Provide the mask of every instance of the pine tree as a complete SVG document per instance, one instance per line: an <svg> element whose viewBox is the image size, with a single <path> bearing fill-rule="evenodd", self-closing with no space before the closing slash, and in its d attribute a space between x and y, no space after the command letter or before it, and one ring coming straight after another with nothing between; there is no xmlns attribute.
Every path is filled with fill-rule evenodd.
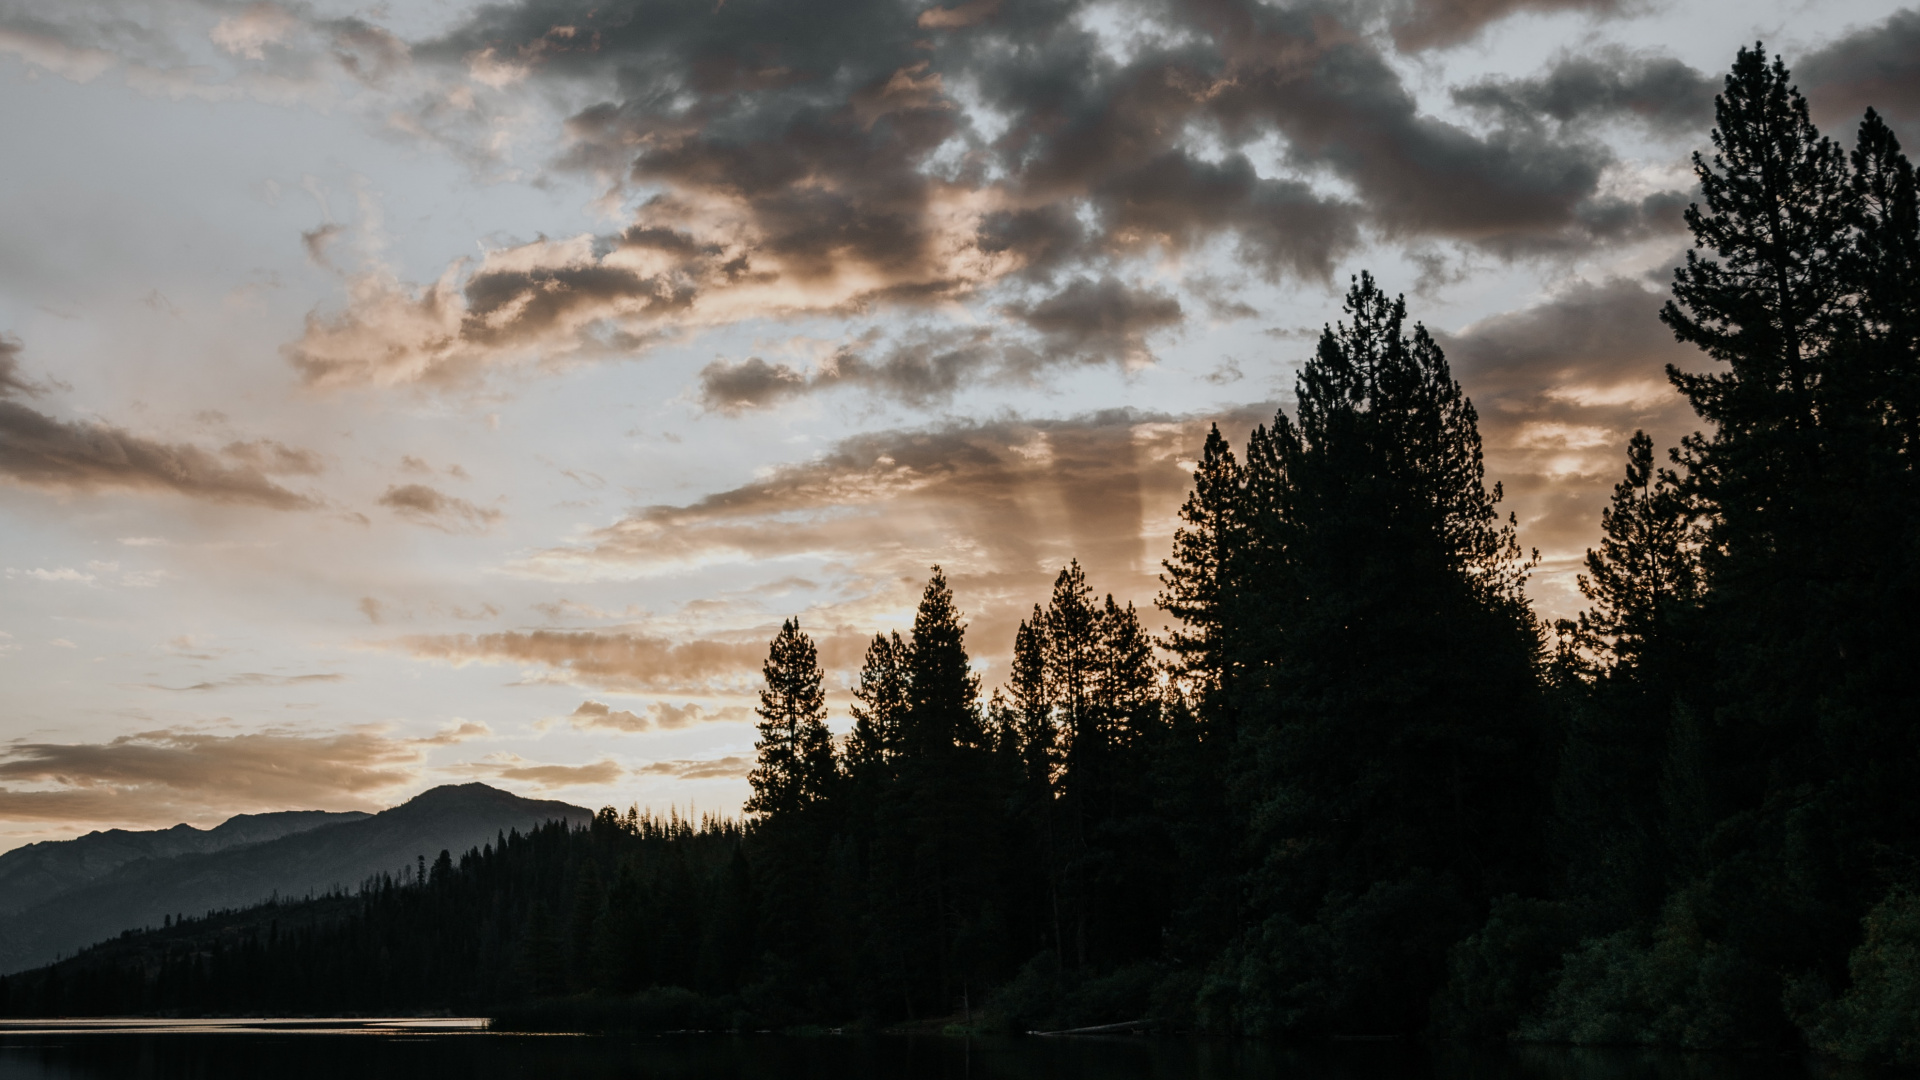
<svg viewBox="0 0 1920 1080"><path fill-rule="evenodd" d="M845 773L856 775L884 771L898 751L902 727L909 704L909 651L898 632L885 635L876 635L868 647L858 683L853 690L855 702L852 708L854 726L848 737L844 751Z"/></svg>
<svg viewBox="0 0 1920 1080"><path fill-rule="evenodd" d="M1238 542L1242 476L1229 443L1222 436L1217 425L1211 426L1194 474L1194 489L1182 506L1170 556L1164 563L1157 605L1178 621L1160 644L1172 655L1171 668L1195 701L1205 700L1219 691L1226 677L1225 656L1229 598L1223 595L1231 572L1227 564Z"/></svg>
<svg viewBox="0 0 1920 1080"><path fill-rule="evenodd" d="M1912 666L1915 519L1899 417L1900 377L1915 370L1909 345L1914 225L1908 171L1890 134L1870 115L1852 161L1816 128L1784 65L1756 48L1741 50L1716 102L1715 154L1694 157L1705 205L1686 214L1695 242L1662 315L1675 334L1726 367L1706 374L1668 373L1710 429L1683 442L1684 487L1706 521L1701 556L1702 656L1671 678L1699 689L1671 715L1669 789L1675 865L1698 877L1674 897L1710 935L1717 971L1748 971L1741 1003L1715 1005L1721 1038L1786 1038L1779 972L1837 981L1860 914L1877 898L1892 867L1920 853L1920 823L1886 759L1911 756Z"/></svg>
<svg viewBox="0 0 1920 1080"><path fill-rule="evenodd" d="M1859 304L1862 362L1856 376L1873 382L1866 395L1872 400L1860 419L1883 423L1893 429L1895 448L1909 463L1920 448L1920 334L1920 292L1913 286L1920 281L1920 199L1914 169L1891 130L1873 109L1868 110L1859 128L1857 147L1853 153L1849 211L1856 238L1848 271Z"/></svg>
<svg viewBox="0 0 1920 1080"><path fill-rule="evenodd" d="M1060 739L1047 679L1046 615L1039 605L1035 605L1031 617L1021 622L1016 632L1008 685L1009 705L1023 764L1029 783L1051 799L1051 789L1060 765Z"/></svg>
<svg viewBox="0 0 1920 1080"><path fill-rule="evenodd" d="M908 720L902 734L903 749L920 757L941 758L954 747L985 749L991 744L979 711L979 679L971 668L964 641L965 630L944 573L936 565L917 610L908 657Z"/></svg>
<svg viewBox="0 0 1920 1080"><path fill-rule="evenodd" d="M1810 754L1811 704L1803 694L1831 680L1828 647L1809 645L1797 628L1810 619L1827 624L1835 614L1810 587L1829 536L1823 520L1833 510L1834 425L1850 410L1834 399L1833 345L1856 336L1847 289L1849 180L1843 151L1818 133L1784 66L1757 47L1740 51L1717 104L1712 162L1697 153L1693 161L1706 205L1690 207L1685 218L1697 244L1675 276L1674 295L1660 313L1679 340L1696 345L1728 370L1697 375L1669 366L1669 377L1713 429L1683 442L1687 489L1710 517L1702 567L1718 613L1718 682L1728 693L1716 722L1745 728L1730 747L1746 758L1744 799L1759 799L1772 762Z"/></svg>
<svg viewBox="0 0 1920 1080"><path fill-rule="evenodd" d="M1602 512L1602 546L1586 552L1587 573L1579 577L1579 589L1592 606L1581 615L1580 628L1603 652L1610 667L1632 669L1660 659L1664 635L1676 618L1699 599L1699 583L1692 515L1673 474L1654 468L1652 439L1638 430L1630 441L1625 478L1614 489L1611 505Z"/></svg>
<svg viewBox="0 0 1920 1080"><path fill-rule="evenodd" d="M1130 602L1121 608L1109 593L1095 619L1096 650L1092 693L1098 708L1106 714L1107 741L1116 750L1130 755L1144 747L1156 730L1159 717L1160 696L1152 643Z"/></svg>
<svg viewBox="0 0 1920 1080"><path fill-rule="evenodd" d="M1904 489L1889 401L1898 391L1902 347L1891 343L1910 319L1913 224L1907 167L1885 127L1868 118L1851 175L1843 152L1815 129L1784 65L1757 48L1741 51L1717 103L1713 163L1695 156L1707 208L1688 211L1697 247L1676 275L1674 298L1661 313L1678 336L1728 366L1723 373L1669 375L1712 429L1685 441L1686 484L1710 518L1702 557L1715 645L1713 683L1719 691L1705 728L1731 784L1726 808L1756 804L1797 785L1820 782L1849 741L1829 736L1858 725L1834 691L1858 680L1906 620L1882 605L1901 589L1884 571L1911 561L1897 493Z"/></svg>
<svg viewBox="0 0 1920 1080"><path fill-rule="evenodd" d="M1237 577L1234 711L1242 730L1233 780L1261 862L1247 880L1263 927L1247 942L1249 971L1278 964L1277 984L1221 992L1229 1022L1270 1031L1275 1016L1292 1029L1406 1030L1419 1024L1446 953L1491 896L1529 886L1539 841L1534 829L1544 800L1536 677L1539 633L1521 591L1529 565L1485 484L1476 416L1432 337L1420 326L1407 333L1405 306L1363 275L1348 294L1347 321L1327 329L1298 383L1298 426L1281 416L1250 440L1245 471L1247 541Z"/></svg>
<svg viewBox="0 0 1920 1080"><path fill-rule="evenodd" d="M1765 453L1770 434L1808 429L1818 424L1819 354L1844 330L1847 281L1837 270L1845 263L1848 176L1843 151L1818 133L1779 59L1769 66L1762 47L1741 50L1716 102L1715 155L1710 163L1697 151L1692 159L1707 209L1692 204L1684 217L1697 242L1675 274L1674 295L1660 314L1681 341L1694 344L1732 368L1726 374L1691 375L1669 365L1669 376L1703 417L1719 426L1713 446L1700 445L1700 452L1715 455L1753 439Z"/></svg>
<svg viewBox="0 0 1920 1080"><path fill-rule="evenodd" d="M1822 721L1822 749L1840 763L1847 800L1870 840L1872 874L1884 877L1895 862L1920 859L1920 810L1906 792L1912 771L1917 693L1910 671L1920 646L1920 625L1911 616L1920 599L1920 393L1920 184L1897 139L1874 110L1867 110L1853 156L1852 217L1856 238L1851 273L1858 297L1858 337L1840 351L1853 402L1845 443L1848 479L1838 496L1829 557L1839 564L1831 573L1845 591L1832 646L1842 657L1843 691L1828 690Z"/></svg>
<svg viewBox="0 0 1920 1080"><path fill-rule="evenodd" d="M1576 624L1562 620L1556 654L1549 664L1564 728L1555 785L1555 849L1565 894L1588 906L1609 929L1621 929L1656 913L1673 864L1662 835L1670 833L1661 806L1661 762L1671 756L1673 718L1695 668L1692 643L1700 594L1693 514L1673 474L1655 468L1652 439L1638 431L1629 442L1626 471L1602 517L1601 546L1588 551L1579 587L1591 605ZM1598 654L1594 664L1575 650Z"/></svg>
<svg viewBox="0 0 1920 1080"><path fill-rule="evenodd" d="M748 776L753 792L745 806L745 812L767 818L801 811L829 794L835 774L831 735L825 724L826 707L816 647L794 619L788 619L773 640L763 671L766 685L760 693L757 751L758 763Z"/></svg>
<svg viewBox="0 0 1920 1080"><path fill-rule="evenodd" d="M1075 559L1057 575L1048 607L1036 622L1044 629L1043 661L1047 699L1060 733L1062 758L1061 787L1072 797L1073 790L1101 768L1108 737L1094 699L1098 657L1097 615L1082 568Z"/></svg>
<svg viewBox="0 0 1920 1080"><path fill-rule="evenodd" d="M965 647L965 627L944 573L936 566L920 600L908 649L908 706L901 725L897 774L882 840L891 893L898 898L893 921L906 995L922 1003L915 1009L958 1007L969 986L979 986L996 919L992 886L1002 873L996 863L997 824L1009 792L995 770L993 739L979 704L979 682Z"/></svg>

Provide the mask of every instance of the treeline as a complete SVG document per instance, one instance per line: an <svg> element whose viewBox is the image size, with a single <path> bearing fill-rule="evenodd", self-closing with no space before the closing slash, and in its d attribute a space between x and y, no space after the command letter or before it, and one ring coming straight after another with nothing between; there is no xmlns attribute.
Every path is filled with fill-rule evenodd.
<svg viewBox="0 0 1920 1080"><path fill-rule="evenodd" d="M1912 168L1884 123L1869 111L1850 153L1817 133L1783 66L1743 49L1719 99L1713 155L1695 159L1703 200L1686 215L1696 241L1661 317L1719 368L1668 374L1707 426L1662 459L1637 434L1580 585L1590 607L1577 619L1542 625L1523 592L1533 564L1484 476L1476 415L1431 336L1364 274L1299 376L1295 406L1235 448L1214 430L1203 449L1157 600L1175 626L1162 641L1070 564L1016 634L1009 678L984 701L949 584L936 569L908 633L876 636L857 679L851 733L832 735L814 643L790 620L771 643L746 823L664 828L606 812L586 832L543 831L443 865L420 888L382 890L327 926L134 959L96 961L98 990L79 990L88 957L12 981L10 1009L88 1009L508 1007L527 1021L648 1025L932 1022L1023 1031L1145 1019L1164 1029L1284 1037L1391 1035L1818 1050L1849 1058L1920 1063L1920 684L1920 442L1920 207Z"/></svg>
<svg viewBox="0 0 1920 1080"><path fill-rule="evenodd" d="M182 918L161 929L128 933L45 968L0 979L0 1016L233 1015L403 1015L427 1010L486 1015L512 1004L598 990L617 993L664 985L685 990L658 996L660 1026L727 1027L736 1019L713 1003L741 985L757 961L757 912L739 823L709 818L700 822L617 813L608 807L580 830L557 821L523 835L513 831L455 861L448 851L400 881L383 874L355 893Z"/></svg>

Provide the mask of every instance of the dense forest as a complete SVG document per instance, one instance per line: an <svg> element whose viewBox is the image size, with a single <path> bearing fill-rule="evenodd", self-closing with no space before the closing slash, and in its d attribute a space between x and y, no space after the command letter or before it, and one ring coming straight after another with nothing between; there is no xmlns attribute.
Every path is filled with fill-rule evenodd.
<svg viewBox="0 0 1920 1080"><path fill-rule="evenodd" d="M1893 133L1869 111L1851 153L1817 132L1783 65L1743 49L1718 100L1713 154L1695 157L1701 197L1685 218L1696 240L1661 316L1712 373L1667 372L1704 425L1664 458L1636 434L1580 584L1589 606L1578 619L1542 624L1523 592L1532 563L1484 476L1476 416L1434 339L1366 275L1299 375L1295 404L1236 448L1215 431L1204 446L1157 601L1175 627L1162 641L1070 564L1018 631L1007 684L983 694L948 583L936 568L909 633L874 637L857 682L851 734L831 735L816 649L796 620L771 642L746 820L691 823L603 811L588 830L540 829L350 895L198 919L107 943L57 966L0 981L0 1010L14 1015L167 1011L489 1010L514 1022L666 1028L919 1023L1020 1031L1139 1020L1161 1029L1295 1038L1374 1035L1816 1050L1846 1058L1920 1064L1920 661L1920 195Z"/></svg>

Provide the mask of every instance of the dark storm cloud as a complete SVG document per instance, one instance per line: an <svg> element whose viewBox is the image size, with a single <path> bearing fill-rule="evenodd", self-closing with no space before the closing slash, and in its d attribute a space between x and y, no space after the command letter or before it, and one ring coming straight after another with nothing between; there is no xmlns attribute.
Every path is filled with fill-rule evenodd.
<svg viewBox="0 0 1920 1080"><path fill-rule="evenodd" d="M501 248L425 287L363 278L344 312L315 316L288 354L312 383L448 383L476 377L492 365L644 348L649 341L747 320L968 306L980 311L1035 306L1029 291L1125 275L1127 261L1221 245L1262 277L1322 280L1372 232L1464 240L1505 256L1569 250L1671 227L1672 199L1618 200L1597 194L1611 151L1579 132L1505 110L1491 131L1475 132L1429 117L1359 26L1371 15L1329 3L1285 10L1245 0L1128 4L1139 51L1120 58L1085 24L1086 3L1014 0L935 8L891 1L681 0L613 8L584 0L526 0L482 8L442 39L416 44L411 55L499 87L534 79L604 96L567 119L563 167L595 175L630 200L632 219L621 233ZM711 408L743 409L846 383L915 403L934 403L970 381L1023 370L1010 353L934 335L910 347L862 345L811 371L760 358L719 363L705 371L698 393ZM1471 2L1413 5L1399 12L1404 41L1447 41L1525 5ZM1080 341L1047 340L1035 356L1142 355L1137 334L1104 332ZM1621 109L1656 91L1644 72L1609 83ZM1249 148L1278 138L1286 166L1261 172Z"/></svg>
<svg viewBox="0 0 1920 1080"><path fill-rule="evenodd" d="M786 364L769 363L758 356L737 362L715 361L700 371L700 397L703 405L710 410L729 413L768 407L816 388L816 381L806 373Z"/></svg>
<svg viewBox="0 0 1920 1080"><path fill-rule="evenodd" d="M979 61L995 109L1022 117L996 145L1032 191L1083 184L1095 192L1154 165L1172 175L1189 166L1167 158L1191 130L1213 130L1233 143L1280 134L1292 164L1308 173L1327 171L1353 185L1360 197L1358 207L1324 206L1317 213L1357 217L1392 232L1440 235L1511 249L1591 235L1583 217L1612 153L1598 143L1563 137L1530 124L1504 125L1482 136L1425 115L1385 58L1348 27L1335 9L1279 9L1222 1L1179 8L1186 28L1204 34L1203 44L1142 54L1122 69L1063 30L1002 56ZM1202 198L1187 212L1196 216L1216 211ZM1228 157L1219 180L1238 166Z"/></svg>
<svg viewBox="0 0 1920 1080"><path fill-rule="evenodd" d="M1492 78L1452 91L1452 97L1460 104L1500 116L1523 121L1540 116L1561 123L1634 119L1661 133L1699 137L1713 122L1713 100L1720 83L1675 58L1635 55L1619 50L1603 50L1590 54L1564 57L1542 74L1529 79Z"/></svg>
<svg viewBox="0 0 1920 1080"><path fill-rule="evenodd" d="M15 399L40 395L45 390L20 374L18 342L0 338L0 477L18 484L58 492L90 492L106 490L169 491L213 502L254 504L275 509L310 509L321 505L317 499L296 493L269 479L273 475L318 473L320 467L318 456L271 441L235 442L218 453L187 443L170 443L141 437L114 426L94 421L68 421L49 416Z"/></svg>
<svg viewBox="0 0 1920 1080"><path fill-rule="evenodd" d="M1078 279L1057 293L1031 304L1010 306L1006 312L1040 334L1053 355L1076 355L1116 360L1133 367L1152 358L1144 340L1149 333L1178 325L1184 318L1179 301L1165 292L1135 288L1107 276L1098 280Z"/></svg>
<svg viewBox="0 0 1920 1080"><path fill-rule="evenodd" d="M1854 127L1867 107L1875 108L1911 140L1920 135L1920 11L1909 9L1896 12L1883 22L1854 31L1799 59L1793 66L1794 75L1821 124L1850 146Z"/></svg>

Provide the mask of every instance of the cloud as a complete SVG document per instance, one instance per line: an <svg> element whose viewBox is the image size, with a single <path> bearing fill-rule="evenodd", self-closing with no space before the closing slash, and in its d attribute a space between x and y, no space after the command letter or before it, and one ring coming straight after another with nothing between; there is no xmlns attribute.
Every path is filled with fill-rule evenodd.
<svg viewBox="0 0 1920 1080"><path fill-rule="evenodd" d="M876 330L837 350L811 372L755 357L736 362L717 360L699 372L699 400L709 410L731 414L771 407L791 398L840 386L854 386L909 405L925 406L950 399L965 384L1025 380L1034 366L1031 350L1006 348L995 342L993 332L984 328L929 330L924 328L905 332L888 342Z"/></svg>
<svg viewBox="0 0 1920 1080"><path fill-rule="evenodd" d="M88 493L111 490L172 492L212 502L248 504L283 510L317 508L320 500L291 491L270 479L275 475L316 473L321 468L317 456L267 440L232 443L217 453L187 443L171 443L145 438L101 422L60 420L21 403L18 398L44 392L19 374L19 343L0 338L0 477L20 485L64 493Z"/></svg>
<svg viewBox="0 0 1920 1080"><path fill-rule="evenodd" d="M477 775L529 784L542 789L614 784L628 774L627 768L609 758L582 765L568 765L531 762L516 754L502 752L488 755L480 761L451 767L451 771L467 775Z"/></svg>
<svg viewBox="0 0 1920 1080"><path fill-rule="evenodd" d="M148 688L176 692L207 692L231 688L254 688L267 687L282 688L344 681L345 676L339 673L316 673L290 676L259 673L241 673L216 680L209 680L182 687L172 687L155 684L147 684Z"/></svg>
<svg viewBox="0 0 1920 1080"><path fill-rule="evenodd" d="M1415 0L1402 6L1391 22L1391 32L1397 47L1405 51L1416 51L1456 45L1468 41L1489 25L1517 13L1583 10L1605 15L1618 12L1622 6L1621 0Z"/></svg>
<svg viewBox="0 0 1920 1080"><path fill-rule="evenodd" d="M625 732L636 732L648 730L652 726L649 719L626 710L615 710L604 704L592 701L585 701L568 717L575 730L605 730Z"/></svg>
<svg viewBox="0 0 1920 1080"><path fill-rule="evenodd" d="M27 63L77 82L87 82L117 67L129 87L148 95L219 101L249 98L279 104L300 101L331 105L350 95L352 89L382 87L407 66L407 45L385 30L357 17L331 18L315 15L306 5L252 4L160 4L134 11L116 3L70 0L58 5L0 12L0 52L14 53Z"/></svg>
<svg viewBox="0 0 1920 1080"><path fill-rule="evenodd" d="M44 392L44 387L29 380L21 373L19 357L22 350L21 342L9 336L0 335L0 399L28 396L36 396Z"/></svg>
<svg viewBox="0 0 1920 1080"><path fill-rule="evenodd" d="M67 40L54 28L38 21L15 22L11 25L0 24L0 53L9 53L32 65L55 73L74 82L87 83L116 64L116 57L106 50L78 45Z"/></svg>
<svg viewBox="0 0 1920 1080"><path fill-rule="evenodd" d="M311 451L289 447L270 439L258 439L249 441L235 441L222 448L221 454L229 460L271 475L317 475L323 471L322 460L319 455Z"/></svg>
<svg viewBox="0 0 1920 1080"><path fill-rule="evenodd" d="M1851 130L1869 106L1880 112L1911 137L1920 125L1920 11L1907 9L1895 12L1882 22L1851 32L1797 60L1792 70L1820 124L1847 134L1843 141L1851 144Z"/></svg>
<svg viewBox="0 0 1920 1080"><path fill-rule="evenodd" d="M732 755L714 759L687 759L650 762L634 771L639 775L668 777L681 780L720 779L744 778L754 766L754 760L745 756Z"/></svg>
<svg viewBox="0 0 1920 1080"><path fill-rule="evenodd" d="M476 738L490 737L493 733L490 727L484 723L461 720L456 720L444 726L431 737L415 740L416 744L433 746L454 745Z"/></svg>
<svg viewBox="0 0 1920 1080"><path fill-rule="evenodd" d="M463 531L485 532L504 517L498 509L480 507L465 499L445 494L423 484L393 485L377 500L379 504L393 510L405 520L449 532Z"/></svg>
<svg viewBox="0 0 1920 1080"><path fill-rule="evenodd" d="M1209 422L1218 418L1235 439L1273 414L1262 404L1216 416L1166 416L1117 410L1060 420L960 421L923 428L851 436L813 460L784 466L739 487L684 505L647 506L571 545L539 551L514 568L520 574L568 581L616 580L672 573L694 566L812 566L834 581L842 602L801 612L829 671L851 672L874 632L898 625L899 612L911 611L931 563L945 568L973 625L972 654L992 663L1010 647L1014 627L1069 558L1079 558L1100 590L1134 602L1152 619L1159 561L1164 555ZM761 612L750 627L723 635L552 631L484 639L414 641L412 648L444 658L541 665L569 682L631 692L744 695L757 687L767 642L783 616L795 613L748 594L745 612ZM728 612L735 626L749 614Z"/></svg>
<svg viewBox="0 0 1920 1080"><path fill-rule="evenodd" d="M367 729L326 735L274 728L234 735L179 729L157 729L119 737L103 743L10 742L0 750L0 816L15 820L169 822L216 812L223 816L245 810L282 810L295 807L361 807L372 796L414 781L422 754L419 743Z"/></svg>
<svg viewBox="0 0 1920 1080"><path fill-rule="evenodd" d="M257 60L263 59L265 46L281 44L300 27L300 21L285 9L273 3L255 3L236 13L223 18L209 33L210 39L228 53Z"/></svg>
<svg viewBox="0 0 1920 1080"><path fill-rule="evenodd" d="M450 663L459 668L474 663L517 665L529 671L529 678L620 691L743 692L758 675L765 653L767 635L742 636L737 639L704 639L676 642L664 637L630 632L557 631L539 630L473 635L415 635L388 643L418 658Z"/></svg>
<svg viewBox="0 0 1920 1080"><path fill-rule="evenodd" d="M286 355L312 386L466 387L504 367L562 368L749 321L899 313L931 323L907 338L858 342L811 369L760 357L716 362L701 374L699 399L721 412L762 407L823 387L848 385L917 405L940 401L971 379L1038 374L1031 357L1143 360L1145 332L1174 325L1178 301L1153 304L1123 273L1133 260L1222 249L1265 278L1325 281L1367 235L1461 240L1505 256L1571 251L1678 227L1673 198L1621 197L1603 182L1615 156L1576 125L1543 126L1530 116L1591 90L1630 110L1653 101L1666 67L1580 74L1568 65L1537 103L1516 84L1491 131L1474 131L1428 116L1366 31L1372 10L1324 3L1281 7L1238 0L1129 7L1137 32L1129 51L1115 51L1082 24L1079 5L911 7L884 0L733 0L725 5L661 4L637 14L579 0L524 0L479 8L440 38L413 45L412 59L499 89L536 85L601 96L566 119L560 168L590 176L628 216L620 230L523 242L450 263L434 282L405 282L378 268L352 277L344 307L314 313ZM1572 7L1611 11L1611 3L1429 0L1395 9L1404 48L1454 40L1514 11ZM994 312L1050 313L1033 288L1056 289L1054 305L1133 294L1121 322L1060 320L1043 342L971 336Z"/></svg>
<svg viewBox="0 0 1920 1080"><path fill-rule="evenodd" d="M1140 538L1143 498L1170 499L1189 479L1177 463L1204 434L1204 423L1118 410L1064 421L1002 419L851 436L816 460L780 468L764 479L687 504L650 506L588 536L584 544L537 553L522 569L553 576L659 572L703 562L761 560L805 554L833 555L920 573L930 561L1034 564L1044 551L1123 554L1116 561L1132 565L1145 557Z"/></svg>
<svg viewBox="0 0 1920 1080"><path fill-rule="evenodd" d="M1142 366L1153 358L1144 341L1148 333L1181 324L1185 316L1177 299L1163 292L1133 288L1109 276L1096 281L1081 279L1035 304L1010 306L1006 312L1041 334L1053 350L1066 354L1084 354L1113 359L1130 368Z"/></svg>
<svg viewBox="0 0 1920 1080"><path fill-rule="evenodd" d="M1185 315L1178 300L1168 292L1132 286L1108 275L1096 280L1078 279L1040 300L1004 305L1000 314L1032 333L1025 335L999 335L984 326L944 329L914 328L886 340L877 329L834 351L810 371L753 356L738 362L714 361L699 372L699 400L708 410L731 414L772 407L794 397L848 385L910 405L925 406L946 401L969 384L1030 385L1049 367L1110 364L1129 371L1153 362L1147 336L1181 325Z"/></svg>
<svg viewBox="0 0 1920 1080"><path fill-rule="evenodd" d="M317 266L328 269L333 269L333 265L328 255L328 250L345 230L342 226L332 223L326 223L312 230L302 231L301 240L310 261Z"/></svg>
<svg viewBox="0 0 1920 1080"><path fill-rule="evenodd" d="M1634 279L1615 278L1570 286L1533 306L1485 319L1453 335L1437 334L1457 376L1476 404L1487 454L1489 478L1501 481L1522 519L1521 542L1540 548L1563 569L1598 538L1599 514L1624 469L1625 444L1636 429L1646 429L1661 446L1671 446L1697 423L1684 399L1667 382L1664 365L1699 366L1699 352L1678 343L1656 316L1664 296ZM1539 597L1564 613L1579 601L1570 595L1571 581L1541 582L1561 592Z"/></svg>
<svg viewBox="0 0 1920 1080"><path fill-rule="evenodd" d="M1713 99L1720 86L1717 81L1675 58L1634 54L1618 49L1600 49L1562 57L1541 75L1524 79L1492 77L1451 91L1454 102L1496 116L1524 121L1543 117L1564 124L1621 119L1635 120L1662 134L1699 137L1713 125Z"/></svg>
<svg viewBox="0 0 1920 1080"><path fill-rule="evenodd" d="M619 710L602 703L590 700L584 702L567 718L574 729L584 731L599 730L632 733L654 730L673 730L705 722L738 721L750 719L752 715L745 707L727 706L714 709L694 703L678 705L657 701L647 704L644 716L628 710Z"/></svg>
<svg viewBox="0 0 1920 1080"><path fill-rule="evenodd" d="M991 665L1009 649L1014 627L1068 559L1079 558L1099 590L1136 603L1151 622L1158 574L1208 423L1218 418L1236 440L1273 413L1264 403L1218 416L1169 416L1117 410L1061 420L997 419L851 436L817 458L779 468L748 484L686 504L644 507L570 545L538 551L507 570L522 576L578 582L631 579L699 567L784 565L785 576L832 580L831 596L796 612L786 591L743 581L737 598L690 604L678 614L620 627L398 636L375 644L432 663L509 666L523 682L566 684L593 691L673 698L623 709L594 697L564 720L582 730L646 731L696 723L743 720L779 619L797 613L817 642L835 694L843 690L873 633L899 625L901 612L910 612L932 563L944 565L972 624L972 653Z"/></svg>
<svg viewBox="0 0 1920 1080"><path fill-rule="evenodd" d="M21 570L9 567L5 575L8 579L21 578L51 583L93 584L96 580L96 573L82 571L72 567L40 568Z"/></svg>

